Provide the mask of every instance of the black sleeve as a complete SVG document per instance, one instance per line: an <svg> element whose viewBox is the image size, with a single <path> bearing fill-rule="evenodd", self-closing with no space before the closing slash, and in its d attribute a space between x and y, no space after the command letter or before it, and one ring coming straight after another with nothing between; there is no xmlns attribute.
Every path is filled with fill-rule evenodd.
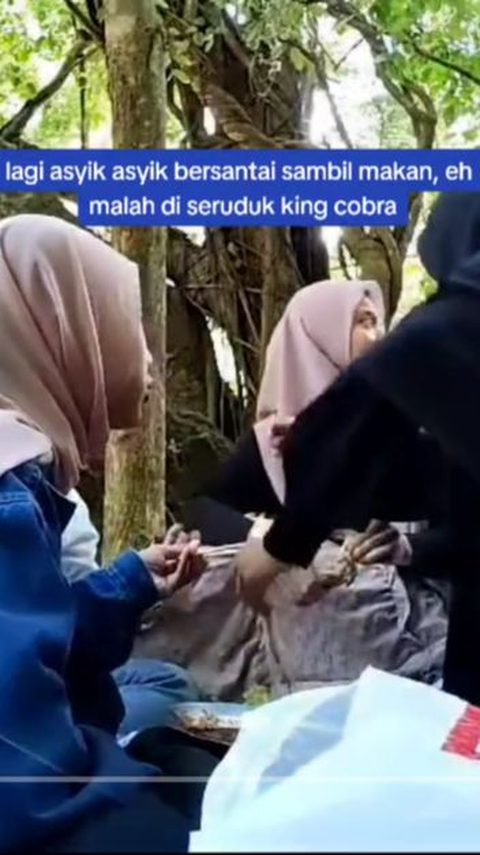
<svg viewBox="0 0 480 855"><path fill-rule="evenodd" d="M449 492L451 506L448 517L450 522L455 552L455 561L452 567L453 583L444 671L444 690L461 698L476 706L480 705L480 672L478 664L478 651L480 647L480 574L478 570L480 563L480 490L478 484L467 471L452 467L451 480Z"/></svg>
<svg viewBox="0 0 480 855"><path fill-rule="evenodd" d="M455 567L458 555L458 550L456 541L448 525L433 527L425 531L407 536L412 549L412 558L408 570L417 575L438 579L450 578Z"/></svg>
<svg viewBox="0 0 480 855"><path fill-rule="evenodd" d="M219 469L214 478L207 484L202 492L212 499L242 513L261 513L273 516L278 512L280 505L263 466L254 431L250 430L239 443L233 453Z"/></svg>
<svg viewBox="0 0 480 855"><path fill-rule="evenodd" d="M388 401L380 395L351 367L324 394L313 402L299 417L292 428L285 447L286 502L264 540L265 548L278 560L303 566L309 565L319 547L333 529L343 527L364 528L372 518L395 521L424 519L428 517L421 434Z"/></svg>
<svg viewBox="0 0 480 855"><path fill-rule="evenodd" d="M450 463L441 476L445 495L435 510L441 511L430 518L430 529L409 536L412 549L411 569L415 572L433 578L453 578L457 581L463 574L463 569L476 566L480 558L480 533L478 523L480 516L480 494L477 484L466 474Z"/></svg>

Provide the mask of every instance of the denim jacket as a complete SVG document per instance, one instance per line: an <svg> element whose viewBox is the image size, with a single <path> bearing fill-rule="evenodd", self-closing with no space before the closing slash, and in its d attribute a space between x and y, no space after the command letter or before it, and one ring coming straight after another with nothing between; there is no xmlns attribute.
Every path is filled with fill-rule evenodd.
<svg viewBox="0 0 480 855"><path fill-rule="evenodd" d="M128 802L139 784L112 780L119 777L148 777L155 770L132 761L116 743L115 732L124 711L110 672L127 660L142 612L156 602L155 588L141 559L133 552L124 553L108 570L99 571L69 585L61 573L61 535L73 512L73 505L53 489L40 466L31 462L3 475L0 482L0 851L46 845L91 814Z"/></svg>

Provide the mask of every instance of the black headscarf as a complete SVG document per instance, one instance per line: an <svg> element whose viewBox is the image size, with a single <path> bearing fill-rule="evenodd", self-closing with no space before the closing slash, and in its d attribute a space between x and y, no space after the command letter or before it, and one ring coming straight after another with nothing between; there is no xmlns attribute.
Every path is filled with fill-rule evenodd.
<svg viewBox="0 0 480 855"><path fill-rule="evenodd" d="M426 270L439 284L441 289L465 286L480 289L480 193L450 193L439 197L431 212L427 226L420 238L418 248L421 260Z"/></svg>
<svg viewBox="0 0 480 855"><path fill-rule="evenodd" d="M480 193L465 194L455 193L442 196L435 205L419 244L420 257L429 273L437 279L439 287L434 299L413 311L378 347L353 367L412 422L425 429L438 440L443 452L480 482Z"/></svg>

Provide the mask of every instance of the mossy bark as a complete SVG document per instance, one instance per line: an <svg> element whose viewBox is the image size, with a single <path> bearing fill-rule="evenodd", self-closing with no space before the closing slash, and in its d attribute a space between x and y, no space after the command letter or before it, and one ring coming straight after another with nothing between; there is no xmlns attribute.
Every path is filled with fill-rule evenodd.
<svg viewBox="0 0 480 855"><path fill-rule="evenodd" d="M145 326L149 347L154 358L154 386L141 428L133 434L114 434L107 453L105 486L104 560L108 560L128 546L141 546L162 533L165 525L165 474L166 300L166 236L163 229L120 228L114 232L114 246L139 265ZM114 146L119 149L164 149L166 127L164 41L160 18L156 12L154 0L105 0L104 9L106 51L112 109Z"/></svg>

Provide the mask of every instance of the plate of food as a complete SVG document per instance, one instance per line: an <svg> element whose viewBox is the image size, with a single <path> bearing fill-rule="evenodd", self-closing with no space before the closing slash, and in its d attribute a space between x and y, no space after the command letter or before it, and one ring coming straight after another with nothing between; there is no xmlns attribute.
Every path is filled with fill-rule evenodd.
<svg viewBox="0 0 480 855"><path fill-rule="evenodd" d="M233 743L240 729L242 716L251 708L245 704L207 702L189 703L185 702L175 706L173 712L174 718L173 727L200 738L229 745Z"/></svg>

